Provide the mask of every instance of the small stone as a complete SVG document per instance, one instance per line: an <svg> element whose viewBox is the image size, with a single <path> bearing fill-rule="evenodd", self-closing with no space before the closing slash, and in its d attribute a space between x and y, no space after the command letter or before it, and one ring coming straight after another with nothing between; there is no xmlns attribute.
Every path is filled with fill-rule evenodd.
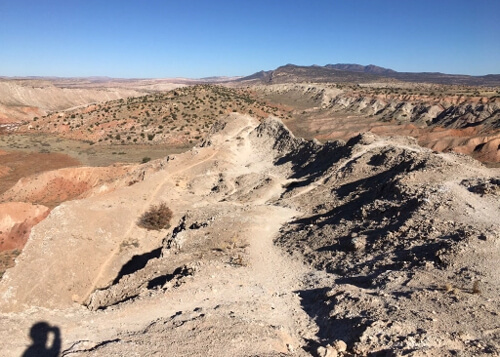
<svg viewBox="0 0 500 357"><path fill-rule="evenodd" d="M336 349L333 347L329 345L327 345L326 350L326 356L324 357L338 357L338 353Z"/></svg>
<svg viewBox="0 0 500 357"><path fill-rule="evenodd" d="M338 355L337 350L331 346L329 345L325 346L327 347L320 346L317 350L317 355L321 357L337 357Z"/></svg>
<svg viewBox="0 0 500 357"><path fill-rule="evenodd" d="M347 344L342 340L336 340L333 344L333 346L337 352L345 352L347 349Z"/></svg>
<svg viewBox="0 0 500 357"><path fill-rule="evenodd" d="M351 238L351 239L349 243L349 248L353 251L361 251L365 249L365 247L366 241L364 236L358 236L360 237Z"/></svg>

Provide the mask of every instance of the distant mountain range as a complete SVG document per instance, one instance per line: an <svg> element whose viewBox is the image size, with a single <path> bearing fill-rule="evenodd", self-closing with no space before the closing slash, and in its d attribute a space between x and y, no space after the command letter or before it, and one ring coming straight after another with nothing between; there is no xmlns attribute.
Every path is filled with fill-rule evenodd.
<svg viewBox="0 0 500 357"><path fill-rule="evenodd" d="M314 82L319 83L349 83L396 82L400 81L404 82L475 86L500 87L500 74L492 74L481 76L477 76L454 74L448 74L436 72L399 72L395 70L374 65L344 64L335 64L303 66L288 64L279 67L274 70L260 71L245 77L235 77L217 76L193 79L189 78L116 78L95 76L91 77L40 77L36 76L22 77L10 77L0 76L0 80L23 80L48 81L59 87L103 86L112 83L116 85L125 85L129 86L134 83L138 83L142 87L147 84L158 85L162 83L181 84L187 85L209 83L235 83L242 82L250 84L268 84Z"/></svg>
<svg viewBox="0 0 500 357"><path fill-rule="evenodd" d="M394 70L374 65L369 65L365 66L357 64L328 64L324 66L313 65L311 66L300 66L291 64L287 64L274 70L257 72L249 76L240 78L236 81L244 82L246 81L268 83L321 82L362 83L386 81L388 82L395 81L429 83L455 85L488 86L500 86L500 74L493 74L482 76L478 76L447 74L436 72L398 72Z"/></svg>

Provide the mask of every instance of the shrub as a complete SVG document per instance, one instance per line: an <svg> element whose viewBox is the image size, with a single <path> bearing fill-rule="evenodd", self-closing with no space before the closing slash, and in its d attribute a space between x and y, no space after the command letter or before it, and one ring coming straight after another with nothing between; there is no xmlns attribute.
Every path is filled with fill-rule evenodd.
<svg viewBox="0 0 500 357"><path fill-rule="evenodd" d="M170 227L170 220L172 219L173 213L167 206L165 202L162 202L157 205L152 205L149 210L142 214L142 215L139 219L138 225L149 230L158 230L165 229Z"/></svg>
<svg viewBox="0 0 500 357"><path fill-rule="evenodd" d="M143 157L142 159L142 163L146 163L150 161L152 159L149 157Z"/></svg>

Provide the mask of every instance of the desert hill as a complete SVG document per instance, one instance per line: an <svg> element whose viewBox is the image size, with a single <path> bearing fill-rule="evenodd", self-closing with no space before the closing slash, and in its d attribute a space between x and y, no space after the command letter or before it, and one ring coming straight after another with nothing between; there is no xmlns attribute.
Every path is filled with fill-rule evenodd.
<svg viewBox="0 0 500 357"><path fill-rule="evenodd" d="M15 129L15 133L45 133L54 134L65 138L90 141L99 145L122 144L144 144L178 146L194 145L200 138L206 134L217 116L234 112L248 113L260 118L273 114L283 117L283 112L278 108L252 98L248 91L213 85L195 85L164 92L94 104L72 110L59 111L45 116L35 118L31 121Z"/></svg>
<svg viewBox="0 0 500 357"><path fill-rule="evenodd" d="M230 82L239 79L239 77L211 77L199 79L179 78L145 79L127 79L103 77L81 77L71 78L49 77L0 77L0 125L10 124L10 125L46 115L58 111L124 98L142 96L148 94L162 92L189 85L212 83Z"/></svg>
<svg viewBox="0 0 500 357"><path fill-rule="evenodd" d="M33 229L25 249L0 281L1 339L5 356L18 356L29 346L28 330L38 321L46 321L62 330L62 355L82 356L159 354L164 355L247 356L351 356L381 354L468 356L499 354L499 274L496 261L499 251L499 169L489 169L469 157L452 153L437 153L418 146L415 139L380 137L371 133L359 135L347 141L316 142L297 138L277 119L258 120L248 115L233 113L221 116L201 143L190 151L136 167L136 173L146 170L140 179L105 190L97 186L83 199L62 203ZM161 231L143 229L137 224L142 214L159 202L166 202L173 212L172 226Z"/></svg>
<svg viewBox="0 0 500 357"><path fill-rule="evenodd" d="M357 64L328 64L323 67L328 68L348 71L359 72L369 73L382 75L387 74L393 74L397 72L394 70L374 65L369 65L365 66Z"/></svg>
<svg viewBox="0 0 500 357"><path fill-rule="evenodd" d="M76 87L71 88L59 86L52 81L36 79L26 80L0 79L0 124L10 123L10 124L30 119L37 116L43 116L50 112L74 107L91 103L127 97L131 97L145 94L145 92L133 89L114 87Z"/></svg>

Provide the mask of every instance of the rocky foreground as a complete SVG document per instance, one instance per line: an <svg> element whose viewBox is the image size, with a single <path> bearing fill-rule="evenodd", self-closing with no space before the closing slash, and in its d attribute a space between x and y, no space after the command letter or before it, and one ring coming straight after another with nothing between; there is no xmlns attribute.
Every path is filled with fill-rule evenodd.
<svg viewBox="0 0 500 357"><path fill-rule="evenodd" d="M280 121L271 118L261 123L247 115L231 114L216 124L202 144L188 152L145 165L142 174L124 184L96 187L82 199L64 202L32 230L24 250L0 281L0 343L3 356L19 356L32 345L29 330L42 320L60 330L61 356L144 355L264 356L361 356L365 355L460 356L496 355L500 353L499 251L500 233L500 169L488 169L469 157L457 154L440 154L419 147L414 139L381 137L365 133L346 142L335 141L322 144L296 139ZM171 228L160 231L146 230L137 224L142 213L158 202L166 202L174 214Z"/></svg>

